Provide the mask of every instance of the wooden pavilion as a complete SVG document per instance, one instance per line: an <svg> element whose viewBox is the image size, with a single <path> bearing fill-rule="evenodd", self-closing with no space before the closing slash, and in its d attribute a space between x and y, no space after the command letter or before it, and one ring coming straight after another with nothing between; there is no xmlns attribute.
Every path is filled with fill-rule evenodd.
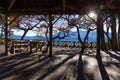
<svg viewBox="0 0 120 80"><path fill-rule="evenodd" d="M41 14L45 14L49 15L50 27L50 45L49 56L52 56L52 14L85 14L91 12L89 11L94 11L98 15L97 20L97 55L100 56L100 25L99 21L100 22L102 18L101 18L102 16L100 15L110 13L114 14L115 13L119 14L120 12L120 0L0 0L0 13L4 14L6 16L5 18L6 22L5 29L5 41L6 39L5 50L7 54L8 52L8 48L7 50L8 45L7 40L8 42L8 26L9 28L8 21L8 16L11 15L32 15Z"/></svg>

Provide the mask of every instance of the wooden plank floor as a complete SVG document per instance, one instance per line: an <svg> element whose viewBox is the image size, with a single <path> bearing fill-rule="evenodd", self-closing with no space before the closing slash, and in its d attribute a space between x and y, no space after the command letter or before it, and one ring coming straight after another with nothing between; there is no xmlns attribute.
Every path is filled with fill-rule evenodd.
<svg viewBox="0 0 120 80"><path fill-rule="evenodd" d="M101 51L102 56L102 60L98 59L95 58L95 50L87 51L81 56L77 53L79 53L79 50L74 49L62 48L53 48L54 54L54 56L50 58L49 58L45 55L44 55L39 58L38 55L34 54L20 54L9 56L4 57L0 57L0 80L84 80L120 80L120 52L115 52L111 51L103 52Z"/></svg>

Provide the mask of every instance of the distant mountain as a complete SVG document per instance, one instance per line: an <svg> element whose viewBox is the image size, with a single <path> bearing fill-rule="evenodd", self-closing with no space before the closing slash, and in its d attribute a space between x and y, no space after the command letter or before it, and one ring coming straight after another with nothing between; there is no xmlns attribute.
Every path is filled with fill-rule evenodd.
<svg viewBox="0 0 120 80"><path fill-rule="evenodd" d="M56 38L55 41L78 41L78 36L77 32L71 32L73 31L69 32L69 36L64 38L65 39L62 39ZM89 34L88 38L88 42L96 42L96 31L91 31ZM85 36L87 32L85 31L80 31L80 35L82 40L84 40ZM55 35L56 35L56 34L55 33Z"/></svg>
<svg viewBox="0 0 120 80"><path fill-rule="evenodd" d="M69 36L68 36L63 39L55 38L54 41L78 41L78 37L76 36L78 36L77 32L70 31L69 34ZM96 42L97 38L96 40L97 36L97 31L91 31L88 36L88 40L87 38L88 42ZM25 35L24 40L39 40L43 41L47 40L46 37L42 38L39 37L39 38L35 36L26 36ZM85 31L80 31L80 35L82 40L83 40L87 32ZM15 39L20 40L22 36L17 35L13 35L13 39ZM58 33L54 34L53 33L53 37L58 36ZM105 35L105 39L107 42L107 38ZM110 32L109 35L111 34ZM48 37L49 39L49 34ZM61 34L61 36L62 36L62 35Z"/></svg>
<svg viewBox="0 0 120 80"><path fill-rule="evenodd" d="M47 39L43 38L39 38L35 36L26 36L25 35L24 40L43 40L43 41ZM13 35L13 39L20 40L22 36L18 35Z"/></svg>

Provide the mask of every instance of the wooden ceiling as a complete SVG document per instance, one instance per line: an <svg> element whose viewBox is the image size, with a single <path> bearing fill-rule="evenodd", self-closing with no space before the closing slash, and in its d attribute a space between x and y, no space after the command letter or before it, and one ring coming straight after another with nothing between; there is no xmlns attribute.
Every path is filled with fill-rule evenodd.
<svg viewBox="0 0 120 80"><path fill-rule="evenodd" d="M120 0L0 0L0 12L6 12L10 14L51 14L49 13L54 14L61 14L66 13L64 14L75 13L88 13L90 11L95 11L99 10L103 11L107 13L120 13Z"/></svg>

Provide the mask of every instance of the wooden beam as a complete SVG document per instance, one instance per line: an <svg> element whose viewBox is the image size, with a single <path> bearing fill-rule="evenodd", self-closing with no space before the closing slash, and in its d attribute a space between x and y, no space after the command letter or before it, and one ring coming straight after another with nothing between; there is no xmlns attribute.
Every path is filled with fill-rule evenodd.
<svg viewBox="0 0 120 80"><path fill-rule="evenodd" d="M66 2L67 1L63 0L63 10L65 10L66 6Z"/></svg>
<svg viewBox="0 0 120 80"><path fill-rule="evenodd" d="M11 0L9 4L7 12L8 11L10 11L14 4L16 0Z"/></svg>
<svg viewBox="0 0 120 80"><path fill-rule="evenodd" d="M101 31L101 23L102 17L101 13L98 12L97 17L97 53L96 57L97 59L101 58L100 51L100 35L101 37L100 33L101 35L100 29Z"/></svg>
<svg viewBox="0 0 120 80"><path fill-rule="evenodd" d="M49 14L49 29L50 33L49 40L49 57L53 56L52 55L52 30L53 24L52 23L53 17L52 19L52 14Z"/></svg>
<svg viewBox="0 0 120 80"><path fill-rule="evenodd" d="M58 10L54 11L53 9L53 11L45 10L34 10L30 9L32 10L13 10L9 11L9 13L7 14L12 15L20 15L18 16L23 15L47 15L51 13L51 14L56 15L70 14L89 14L90 11L86 10L87 11L73 10ZM102 11L106 14L120 14L120 9L118 10L114 10L106 9L108 10L104 10ZM93 12L98 12L96 10Z"/></svg>
<svg viewBox="0 0 120 80"><path fill-rule="evenodd" d="M13 20L11 22L10 21L8 25L10 25L20 16L15 16Z"/></svg>
<svg viewBox="0 0 120 80"><path fill-rule="evenodd" d="M115 6L111 3L115 0L110 0L106 3L107 7L108 7L112 9L115 9Z"/></svg>
<svg viewBox="0 0 120 80"><path fill-rule="evenodd" d="M5 22L5 21L2 15L0 13L0 19L3 21L1 22Z"/></svg>
<svg viewBox="0 0 120 80"><path fill-rule="evenodd" d="M7 54L9 54L8 51L8 14L6 14L5 17L5 22L6 20L5 25L5 54L9 55Z"/></svg>

